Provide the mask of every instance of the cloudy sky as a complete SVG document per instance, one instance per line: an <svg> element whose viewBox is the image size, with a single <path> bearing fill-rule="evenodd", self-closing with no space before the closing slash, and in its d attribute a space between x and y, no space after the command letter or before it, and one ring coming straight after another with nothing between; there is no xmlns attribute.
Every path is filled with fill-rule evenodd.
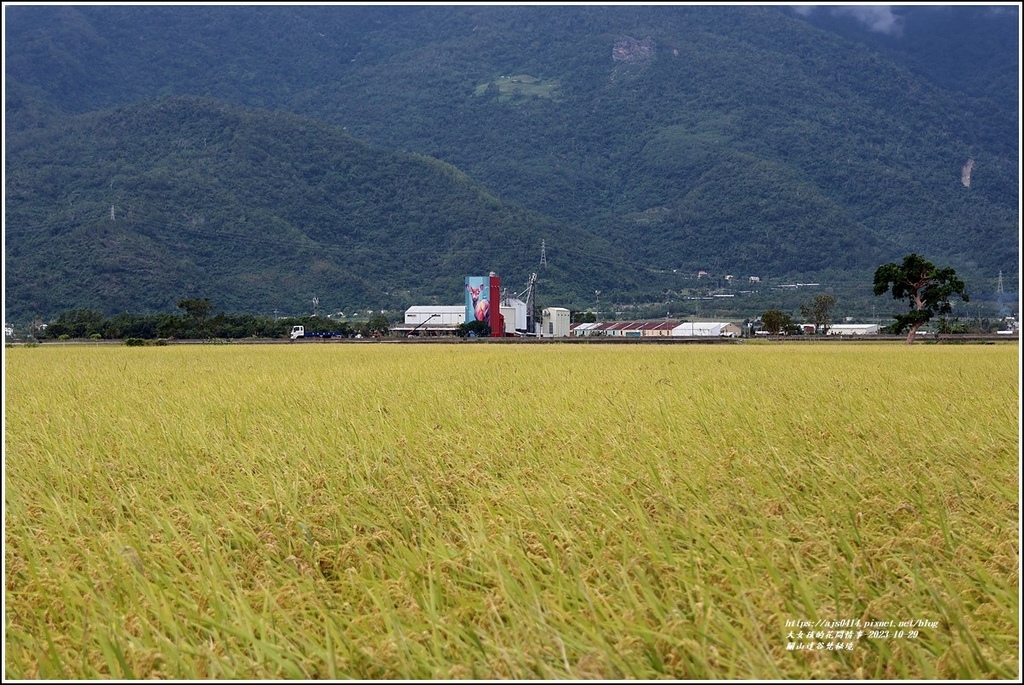
<svg viewBox="0 0 1024 685"><path fill-rule="evenodd" d="M802 5L792 7L801 16L809 16L815 12L828 12L836 16L848 16L857 20L873 31L889 35L898 35L902 32L903 19L893 12L892 6L884 5L824 6Z"/></svg>

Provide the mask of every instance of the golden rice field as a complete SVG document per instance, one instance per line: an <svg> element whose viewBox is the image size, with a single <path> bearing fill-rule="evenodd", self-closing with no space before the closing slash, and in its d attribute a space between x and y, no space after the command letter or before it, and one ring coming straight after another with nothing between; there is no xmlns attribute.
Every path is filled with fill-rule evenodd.
<svg viewBox="0 0 1024 685"><path fill-rule="evenodd" d="M702 346L386 344L381 343L141 347L49 346L5 350L5 678L655 679L932 678L1019 679L1019 345L757 344Z"/></svg>

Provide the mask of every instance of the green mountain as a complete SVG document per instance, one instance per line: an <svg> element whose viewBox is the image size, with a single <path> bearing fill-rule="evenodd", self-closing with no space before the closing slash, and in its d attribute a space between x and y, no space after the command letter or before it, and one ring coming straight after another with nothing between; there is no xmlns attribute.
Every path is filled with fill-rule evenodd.
<svg viewBox="0 0 1024 685"><path fill-rule="evenodd" d="M304 312L315 295L331 312L369 306L397 310L418 302L461 303L464 277L498 270L511 290L523 289L529 276L524 264L532 261L545 235L557 234L574 242L573 251L551 257L545 271L551 294L573 299L580 294L557 284L601 281L592 262L622 259L615 247L578 229L502 202L451 165L416 154L378 148L357 140L336 127L291 114L247 109L204 98L176 97L65 119L60 127L52 126L12 136L8 159L6 261L8 313L56 313L73 305L109 312L168 311L183 297L209 297L228 312Z"/></svg>
<svg viewBox="0 0 1024 685"><path fill-rule="evenodd" d="M149 187L147 206L177 207L179 185L160 197L158 171L180 163L252 223L247 187L258 188L258 206L278 219L271 243L245 242L230 212L205 203L203 217L217 216L218 232L186 234L213 262L165 262L149 237L90 243L47 240L45 234L87 230L68 214L58 231L56 190L39 174L48 161L37 148L48 141L67 175L89 177L95 151L115 143L157 154L162 131L120 127L96 141L111 114L87 114L135 104L144 112L190 101L152 99L187 94L239 104L237 136L263 140L266 116L252 108L302 114L366 140L384 170L398 159L464 171L479 192L522 221L506 251L489 242L490 254L473 269L498 270L513 287L537 266L541 239L562 271L545 275L553 293L585 305L594 289L634 303L693 287L697 269L778 283L784 279L820 280L869 301L870 270L913 250L959 270L973 293L992 293L999 270L1013 292L1019 265L1018 8L890 8L898 33L867 30L855 14L802 16L784 7L614 6L5 7L8 163L7 311L48 311L95 302L115 306L102 289L87 290L69 273L60 292L25 260L45 246L51 265L94 252L97 278L128 257L159 262L159 299L128 289L116 307L164 307L178 295L224 292L224 306L252 308L311 296L318 283L300 279L317 248L338 275L330 297L374 308L386 306L385 291L442 297L469 272L441 259L429 261L415 247L449 245L445 231L448 185L410 185L378 168L371 176L405 188L402 196L432 220L401 229L381 193L360 195L359 232L331 238L350 213L313 191L316 174L332 178L302 131L291 134L297 145L270 153L275 169L305 154L310 170L252 177L235 154L201 164L195 136L188 147L121 169L118 184ZM391 256L382 262L341 261L357 243ZM69 130L79 131L80 157L58 154ZM318 127L313 121L275 114L280 126ZM94 211L108 217L113 199L96 196ZM11 221L15 197L27 222L23 229ZM230 269L214 259L220 252L236 258ZM241 274L256 284L239 288Z"/></svg>

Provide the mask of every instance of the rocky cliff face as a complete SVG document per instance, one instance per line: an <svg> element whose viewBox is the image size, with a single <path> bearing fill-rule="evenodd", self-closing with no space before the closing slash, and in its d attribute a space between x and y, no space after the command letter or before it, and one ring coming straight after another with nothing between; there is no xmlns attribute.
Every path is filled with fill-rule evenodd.
<svg viewBox="0 0 1024 685"><path fill-rule="evenodd" d="M963 166L961 172L961 180L964 186L969 188L971 181L971 175L975 162L972 157L968 159Z"/></svg>
<svg viewBox="0 0 1024 685"><path fill-rule="evenodd" d="M616 41L612 50L612 56L615 61L631 63L643 62L652 59L655 53L655 45L653 40L648 36L641 40L630 37L624 37Z"/></svg>

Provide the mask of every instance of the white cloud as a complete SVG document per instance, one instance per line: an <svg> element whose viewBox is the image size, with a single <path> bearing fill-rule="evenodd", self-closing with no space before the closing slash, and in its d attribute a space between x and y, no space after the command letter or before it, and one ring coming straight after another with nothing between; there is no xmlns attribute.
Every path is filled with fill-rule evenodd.
<svg viewBox="0 0 1024 685"><path fill-rule="evenodd" d="M872 31L894 36L902 36L903 18L893 13L892 6L884 5L828 6L823 8L815 5L794 5L790 7L798 16L807 17L819 9L826 9L834 16L846 16L854 19Z"/></svg>
<svg viewBox="0 0 1024 685"><path fill-rule="evenodd" d="M833 15L840 16L849 16L864 24L869 30L885 34L898 36L902 34L903 19L892 13L892 7L887 5L878 5L872 6L862 5L860 6L842 6L830 8Z"/></svg>

